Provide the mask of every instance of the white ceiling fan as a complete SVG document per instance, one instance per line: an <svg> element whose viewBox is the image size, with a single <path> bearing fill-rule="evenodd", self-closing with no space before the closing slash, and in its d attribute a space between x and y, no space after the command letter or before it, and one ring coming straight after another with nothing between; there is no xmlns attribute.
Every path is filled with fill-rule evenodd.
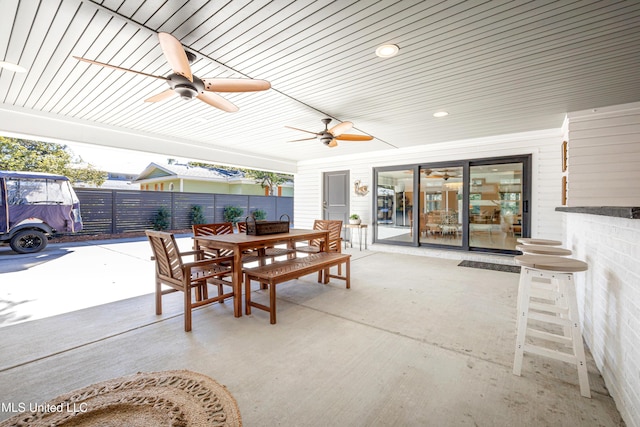
<svg viewBox="0 0 640 427"><path fill-rule="evenodd" d="M170 88L145 100L145 102L159 102L176 95L186 100L197 99L214 107L227 112L233 112L238 111L238 107L220 95L214 92L247 92L268 90L271 86L268 81L252 79L218 78L200 78L192 74L190 64L197 58L193 53L185 51L180 41L170 34L161 32L158 36L159 42L165 57L174 72L166 76L159 76L124 68L76 56L72 56L78 60L105 67L138 74L166 81Z"/></svg>

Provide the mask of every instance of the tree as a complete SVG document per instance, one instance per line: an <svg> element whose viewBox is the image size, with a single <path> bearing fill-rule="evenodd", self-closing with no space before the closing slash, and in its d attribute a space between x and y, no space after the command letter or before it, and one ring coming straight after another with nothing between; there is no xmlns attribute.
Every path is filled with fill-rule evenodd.
<svg viewBox="0 0 640 427"><path fill-rule="evenodd" d="M290 175L254 170L244 170L246 177L255 179L257 183L261 184L261 188L269 188L269 195L274 195L275 189L279 185L291 180L291 176Z"/></svg>
<svg viewBox="0 0 640 427"><path fill-rule="evenodd" d="M67 176L73 183L81 181L99 186L106 180L106 172L98 170L91 164L84 164L81 158L74 158L72 152L64 145L52 143L4 137L0 137L0 170L43 172L52 173Z"/></svg>

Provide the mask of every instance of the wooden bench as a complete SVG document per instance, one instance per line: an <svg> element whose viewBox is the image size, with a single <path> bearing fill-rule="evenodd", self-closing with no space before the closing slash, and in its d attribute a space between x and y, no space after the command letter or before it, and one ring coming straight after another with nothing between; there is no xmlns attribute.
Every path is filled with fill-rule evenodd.
<svg viewBox="0 0 640 427"><path fill-rule="evenodd" d="M350 254L321 252L304 257L297 258L274 262L268 265L253 268L245 269L245 310L247 315L251 314L251 306L270 312L270 324L276 324L276 285L306 275L318 272L318 281L327 284L330 277L346 280L346 289L350 288ZM251 301L251 280L255 280L268 287L269 291L269 306ZM345 264L345 276L329 274L329 268Z"/></svg>

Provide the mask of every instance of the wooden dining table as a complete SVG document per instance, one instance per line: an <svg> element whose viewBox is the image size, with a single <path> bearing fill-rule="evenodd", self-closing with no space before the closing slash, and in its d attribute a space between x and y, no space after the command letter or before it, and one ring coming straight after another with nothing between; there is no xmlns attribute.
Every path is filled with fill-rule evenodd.
<svg viewBox="0 0 640 427"><path fill-rule="evenodd" d="M242 317L242 291L243 273L242 254L248 251L257 251L259 255L264 254L264 250L269 247L280 244L287 244L288 248L295 249L295 242L319 239L324 243L321 246L321 251L325 251L329 237L329 230L322 230L290 229L289 232L258 236L240 233L204 236L194 236L195 249L207 248L208 249L221 249L232 250L234 255L234 261L232 279L232 284L234 291L234 317Z"/></svg>

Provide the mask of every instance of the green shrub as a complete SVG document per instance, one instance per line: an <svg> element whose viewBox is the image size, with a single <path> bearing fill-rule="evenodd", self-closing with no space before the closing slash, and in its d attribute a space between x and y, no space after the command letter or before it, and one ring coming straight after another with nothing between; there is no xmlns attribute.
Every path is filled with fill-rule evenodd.
<svg viewBox="0 0 640 427"><path fill-rule="evenodd" d="M190 212L191 224L205 224L206 220L202 206L198 205L193 205Z"/></svg>
<svg viewBox="0 0 640 427"><path fill-rule="evenodd" d="M236 223L241 220L244 213L244 211L241 207L229 205L224 207L224 221L229 222Z"/></svg>
<svg viewBox="0 0 640 427"><path fill-rule="evenodd" d="M167 230L170 226L170 219L171 215L168 209L164 207L160 207L155 216L153 220L153 229L157 231Z"/></svg>
<svg viewBox="0 0 640 427"><path fill-rule="evenodd" d="M259 209L256 210L252 212L253 217L257 220L265 220L267 216L267 215L266 211Z"/></svg>

